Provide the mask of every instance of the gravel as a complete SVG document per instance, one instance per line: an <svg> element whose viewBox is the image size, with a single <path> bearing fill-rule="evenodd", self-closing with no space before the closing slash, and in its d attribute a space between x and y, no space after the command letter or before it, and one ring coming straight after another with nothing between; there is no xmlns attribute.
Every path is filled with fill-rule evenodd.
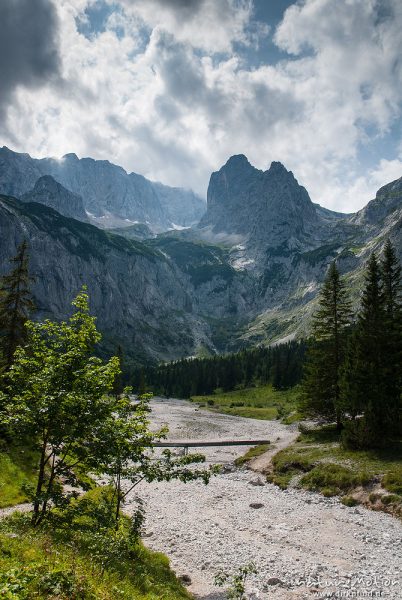
<svg viewBox="0 0 402 600"><path fill-rule="evenodd" d="M206 461L222 463L227 467L206 486L200 482L184 484L180 482L140 484L136 492L145 502L147 516L145 542L148 547L167 554L177 575L192 583L188 587L195 597L204 600L216 600L226 598L222 591L214 586L214 576L221 569L232 573L253 560L259 572L248 581L249 599L298 599L320 597L346 598L371 597L402 598L402 587L400 578L402 523L389 515L360 508L343 506L337 498L326 498L306 491L291 489L283 491L271 484L261 485L264 477L245 469L238 469L233 466L233 459L247 451L245 447L205 448ZM269 438L281 446L295 437L294 427L272 421L263 421L227 416L198 409L186 401L154 399L152 403L152 420L155 428L166 422L170 427L169 439ZM133 495L125 506L128 513L135 502Z"/></svg>

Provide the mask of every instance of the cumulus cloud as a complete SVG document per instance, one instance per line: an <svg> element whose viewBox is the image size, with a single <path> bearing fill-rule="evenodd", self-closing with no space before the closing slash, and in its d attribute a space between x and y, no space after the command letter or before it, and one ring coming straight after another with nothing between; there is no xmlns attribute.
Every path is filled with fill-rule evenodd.
<svg viewBox="0 0 402 600"><path fill-rule="evenodd" d="M104 29L86 37L76 25L89 17L86 9L94 4L93 0L58 0L57 7L60 25L61 85L31 89L20 87L8 112L8 123L18 144L14 148L37 155L61 155L68 152L105 158L164 183L192 187L204 195L211 171L219 168L231 154L244 153L256 167L266 169L272 160L281 160L308 190L313 200L329 207L350 212L363 206L387 180L397 178L402 158L395 143L395 156L386 160L380 155L363 165L361 151L366 145L375 150L377 140L384 140L401 116L402 93L401 48L402 6L398 0L337 0L308 0L289 6L273 38L284 54L281 62L250 67L249 59L256 29L251 0L198 0L120 0L119 8L108 18Z"/></svg>
<svg viewBox="0 0 402 600"><path fill-rule="evenodd" d="M258 35L264 36L269 31L266 25L253 23L253 0L134 0L122 0L123 5L128 13L133 13L144 21L150 28L161 27L168 33L172 34L178 42L187 43L196 48L212 53L223 52L231 52L235 42L247 45L258 42Z"/></svg>
<svg viewBox="0 0 402 600"><path fill-rule="evenodd" d="M34 88L48 82L50 78L57 76L60 66L60 58L58 50L58 22L55 8L50 0L2 0L0 4L0 71L1 75L0 90L0 112L4 111L18 86L23 86Z"/></svg>

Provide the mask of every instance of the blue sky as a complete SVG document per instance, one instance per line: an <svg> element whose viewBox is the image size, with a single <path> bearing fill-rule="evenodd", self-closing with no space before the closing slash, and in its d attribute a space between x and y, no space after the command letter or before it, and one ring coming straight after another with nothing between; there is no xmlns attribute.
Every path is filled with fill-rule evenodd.
<svg viewBox="0 0 402 600"><path fill-rule="evenodd" d="M4 83L0 92L0 143L35 156L61 156L68 152L109 160L165 184L191 187L205 197L210 173L219 168L231 154L244 153L257 168L266 169L272 160L280 160L308 190L313 200L331 208L348 212L362 208L380 186L402 175L402 3L398 0L285 0L20 0L17 7L13 0L3 0L0 9L0 29L7 52L0 60Z"/></svg>

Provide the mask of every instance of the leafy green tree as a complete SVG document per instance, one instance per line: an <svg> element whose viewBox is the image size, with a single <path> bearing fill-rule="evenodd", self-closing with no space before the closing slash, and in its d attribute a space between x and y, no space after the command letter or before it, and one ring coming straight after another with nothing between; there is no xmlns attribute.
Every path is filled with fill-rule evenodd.
<svg viewBox="0 0 402 600"><path fill-rule="evenodd" d="M1 278L0 287L0 340L3 359L3 365L7 371L11 366L16 348L25 341L26 335L25 324L35 307L30 290L30 285L35 279L29 275L29 263L28 246L25 239L17 248L17 254L10 261L14 267L11 272Z"/></svg>
<svg viewBox="0 0 402 600"><path fill-rule="evenodd" d="M122 372L123 368L123 350L121 346L122 345L118 345L116 355L119 361L120 371L116 374L113 386L113 392L117 400L124 391L123 376Z"/></svg>
<svg viewBox="0 0 402 600"><path fill-rule="evenodd" d="M47 320L42 323L26 322L26 346L17 348L13 365L7 375L6 391L8 400L6 417L16 433L25 435L34 442L39 451L40 458L38 467L36 488L33 493L33 524L38 525L48 512L50 500L57 504L63 501L60 483L62 479L74 484L75 480L73 469L77 464L84 464L88 456L87 447L100 423L109 417L115 402L114 397L105 395L112 389L114 379L119 371L118 359L114 357L106 364L92 355L94 345L101 339L95 325L95 320L89 313L87 293L83 289L72 303L76 311L67 322L58 323Z"/></svg>
<svg viewBox="0 0 402 600"><path fill-rule="evenodd" d="M351 318L351 307L344 284L334 261L330 266L319 296L319 307L313 317L312 336L303 381L303 390L302 409L305 414L312 416L319 416L329 421L336 420L338 429L341 429L340 384L341 367L344 357L346 341L346 334Z"/></svg>
<svg viewBox="0 0 402 600"><path fill-rule="evenodd" d="M92 470L99 473L103 477L107 477L114 490L113 502L115 509L116 524L119 520L121 508L126 498L141 481L168 481L174 479L178 479L185 482L201 479L207 484L212 475L217 472L217 467L194 469L192 465L196 463L201 463L205 461L205 456L198 454L189 455L181 457L174 457L170 451L165 450L160 458L155 457L152 446L156 442L162 438L166 437L167 429L162 429L157 432L150 431L148 417L150 410L149 406L150 394L146 394L138 397L137 401L132 402L126 388L126 393L117 402L112 413L98 425L88 449L91 457L90 464Z"/></svg>

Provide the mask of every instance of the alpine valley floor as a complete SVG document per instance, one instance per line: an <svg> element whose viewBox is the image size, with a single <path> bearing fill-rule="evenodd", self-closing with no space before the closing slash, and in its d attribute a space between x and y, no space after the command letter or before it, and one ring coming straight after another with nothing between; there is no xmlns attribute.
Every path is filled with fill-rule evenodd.
<svg viewBox="0 0 402 600"><path fill-rule="evenodd" d="M208 462L225 464L223 471L206 486L199 482L186 484L180 482L141 484L136 493L145 500L146 514L145 543L152 549L166 552L177 575L189 575L191 579L190 591L200 600L216 600L225 598L224 591L214 586L214 575L222 569L233 574L242 566L254 560L259 573L248 581L250 598L288 600L318 597L384 597L397 600L401 597L400 558L402 522L386 514L342 505L337 498L326 498L314 493L292 489L283 491L271 484L263 483L263 477L249 470L234 468L233 461L248 449L241 447L205 448ZM154 399L152 403L152 422L156 428L165 422L170 427L170 439L188 438L192 439L267 438L281 447L295 438L295 425L288 426L275 421L260 421L204 411L185 401ZM250 504L263 505L254 509ZM132 496L131 506L136 506Z"/></svg>

